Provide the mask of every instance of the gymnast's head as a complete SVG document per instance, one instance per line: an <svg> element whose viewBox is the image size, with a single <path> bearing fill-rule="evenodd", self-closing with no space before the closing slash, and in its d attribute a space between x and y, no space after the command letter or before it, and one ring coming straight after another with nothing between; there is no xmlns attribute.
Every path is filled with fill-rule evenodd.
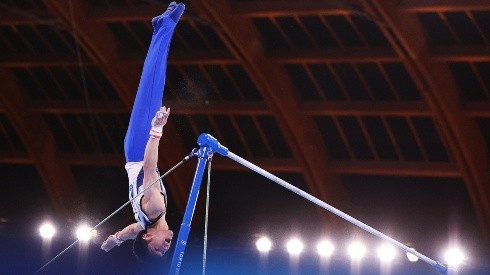
<svg viewBox="0 0 490 275"><path fill-rule="evenodd" d="M139 232L134 241L133 246L133 252L136 257L142 262L147 263L155 262L161 260L170 248L173 236L173 232L168 229L160 229L149 227L147 229Z"/></svg>

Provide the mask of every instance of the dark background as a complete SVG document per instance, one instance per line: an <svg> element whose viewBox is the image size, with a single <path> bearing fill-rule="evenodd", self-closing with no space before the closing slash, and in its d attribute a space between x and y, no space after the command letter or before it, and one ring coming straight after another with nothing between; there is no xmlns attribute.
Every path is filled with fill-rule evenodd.
<svg viewBox="0 0 490 275"><path fill-rule="evenodd" d="M162 139L158 166L164 172L197 147L197 136L209 132L234 153L435 260L443 261L443 249L456 244L468 254L460 274L490 274L490 180L488 150L490 142L490 4L485 1L300 1L278 0L257 1L191 0L176 30L170 50L164 103L173 110ZM137 0L2 0L0 8L0 274L32 274L74 241L74 229L82 221L94 226L127 201L127 177L124 169L123 138L151 33L150 18L164 11L169 1ZM374 253L380 240L278 185L216 154L212 162L207 261L207 274L347 274L356 271L345 252L350 241L360 239L368 246L368 254L358 269L360 274L380 274L380 268ZM107 253L99 249L101 241L133 220L130 206L124 209L98 228L98 235L87 244L77 244L43 270L47 274L165 274L171 259L157 266L141 266L131 254L130 242ZM182 221L196 163L195 157L164 178L169 197L168 221L176 236ZM207 176L205 172L184 260L182 274L201 274ZM426 262L409 263L401 250L391 268L391 274L438 274ZM305 241L305 250L296 267L285 252L285 241L293 235ZM315 254L314 244L322 237L330 238L337 248L328 265ZM53 222L59 231L48 247L38 235L38 227L45 219ZM254 242L262 235L269 235L274 245L267 259L261 259Z"/></svg>

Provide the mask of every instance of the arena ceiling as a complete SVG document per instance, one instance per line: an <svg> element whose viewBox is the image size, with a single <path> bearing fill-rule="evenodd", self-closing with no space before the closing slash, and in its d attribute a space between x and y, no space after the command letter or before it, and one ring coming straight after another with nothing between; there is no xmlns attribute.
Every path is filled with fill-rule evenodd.
<svg viewBox="0 0 490 275"><path fill-rule="evenodd" d="M389 228L399 236L403 242L421 243L425 235L440 234L443 243L455 225L462 234L477 234L487 245L490 239L490 186L489 161L490 125L490 2L483 0L420 0L402 1L366 0L351 1L321 0L213 1L194 0L185 2L187 9L177 28L171 45L164 104L173 110L162 141L159 166L165 171L197 147L196 140L200 133L210 133L234 153L277 175L326 202L381 230ZM81 216L96 216L100 220L126 200L126 180L122 142L151 33L150 19L165 10L168 1L140 0L5 0L0 3L0 166L3 173L0 216L2 225L6 226L25 214L52 215L71 223ZM301 202L229 160L217 155L212 163L216 197L214 212L226 230L232 231L238 216L251 215L264 211L277 216L277 205L284 206L283 219L291 221L305 213L288 216L288 209ZM177 225L185 207L195 166L187 163L166 178L174 213L172 217ZM315 213L306 215L321 220L321 227L344 228L349 226L313 207ZM198 211L198 221L204 215ZM266 225L256 217L255 222Z"/></svg>

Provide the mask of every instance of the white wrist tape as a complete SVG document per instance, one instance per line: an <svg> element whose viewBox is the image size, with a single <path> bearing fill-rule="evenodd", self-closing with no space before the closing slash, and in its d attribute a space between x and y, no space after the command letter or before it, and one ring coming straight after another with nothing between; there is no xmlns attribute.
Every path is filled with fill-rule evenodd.
<svg viewBox="0 0 490 275"><path fill-rule="evenodd" d="M150 137L153 138L161 138L162 134L163 127L152 127L150 131Z"/></svg>
<svg viewBox="0 0 490 275"><path fill-rule="evenodd" d="M119 239L117 236L117 234L121 231L116 232L114 235L111 235L114 239L117 245L120 246L121 243L123 243L123 240Z"/></svg>

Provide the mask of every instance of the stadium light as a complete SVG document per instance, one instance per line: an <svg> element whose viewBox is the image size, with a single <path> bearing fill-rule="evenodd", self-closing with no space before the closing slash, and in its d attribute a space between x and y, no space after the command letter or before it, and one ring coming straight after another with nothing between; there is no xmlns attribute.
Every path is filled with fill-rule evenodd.
<svg viewBox="0 0 490 275"><path fill-rule="evenodd" d="M366 252L366 248L359 242L354 242L348 246L348 252L351 258L354 259L358 259L358 260L363 258Z"/></svg>
<svg viewBox="0 0 490 275"><path fill-rule="evenodd" d="M387 244L382 244L378 249L377 251L379 259L383 262L389 262L393 260L395 258L396 254L396 250L391 245Z"/></svg>
<svg viewBox="0 0 490 275"><path fill-rule="evenodd" d="M40 236L46 239L50 239L55 235L56 231L56 230L53 224L48 222L46 222L42 224L39 229Z"/></svg>
<svg viewBox="0 0 490 275"><path fill-rule="evenodd" d="M445 259L449 267L457 267L461 265L465 259L465 256L463 252L458 248L449 248L445 253Z"/></svg>
<svg viewBox="0 0 490 275"><path fill-rule="evenodd" d="M298 239L295 238L288 241L287 246L287 251L291 254L296 254L294 255L300 254L303 250L304 246L302 242Z"/></svg>
<svg viewBox="0 0 490 275"><path fill-rule="evenodd" d="M325 240L321 241L317 244L317 251L319 255L329 257L327 256L331 256L333 254L334 248L333 244L329 241Z"/></svg>
<svg viewBox="0 0 490 275"><path fill-rule="evenodd" d="M272 244L272 243L269 238L265 237L260 237L256 242L256 246L258 251L263 252L267 252L271 250Z"/></svg>
<svg viewBox="0 0 490 275"><path fill-rule="evenodd" d="M92 234L93 233L89 230L92 229L86 225L81 225L77 228L76 233L76 237L81 241L87 241L91 238Z"/></svg>

